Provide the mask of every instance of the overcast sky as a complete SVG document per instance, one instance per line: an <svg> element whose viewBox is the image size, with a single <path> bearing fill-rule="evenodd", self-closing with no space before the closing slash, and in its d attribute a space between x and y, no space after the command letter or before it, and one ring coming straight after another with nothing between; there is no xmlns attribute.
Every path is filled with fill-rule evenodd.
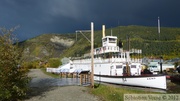
<svg viewBox="0 0 180 101"><path fill-rule="evenodd" d="M34 37L41 34L46 33L72 33L79 29L90 29L90 22L94 22L95 28L96 30L100 30L102 24L105 24L107 29L108 28L119 26L135 25L150 26L157 26L157 19L159 15L161 22L161 26L168 27L180 27L180 0L0 0L0 27L12 28L18 25L21 26L14 32L18 34L18 39L23 40Z"/></svg>

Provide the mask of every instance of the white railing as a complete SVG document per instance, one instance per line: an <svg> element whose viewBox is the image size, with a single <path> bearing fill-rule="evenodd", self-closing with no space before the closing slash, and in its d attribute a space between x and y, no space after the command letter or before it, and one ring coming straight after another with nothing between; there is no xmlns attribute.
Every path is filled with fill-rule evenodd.
<svg viewBox="0 0 180 101"><path fill-rule="evenodd" d="M100 58L96 58L94 59L94 63L114 63L127 62L140 62L138 63L142 62L142 59L130 59L124 58L116 57L114 58L110 58L106 59ZM72 63L91 63L91 58L89 59L75 60L72 61Z"/></svg>
<svg viewBox="0 0 180 101"><path fill-rule="evenodd" d="M94 63L117 63L128 62L132 62L141 63L142 61L142 59L131 59L116 57L114 57L112 58L105 59L101 58L94 58ZM77 60L73 60L72 63L91 63L91 58L87 59Z"/></svg>
<svg viewBox="0 0 180 101"><path fill-rule="evenodd" d="M104 53L113 52L119 52L120 50L118 46L105 46L107 47L102 47L96 48L94 49L94 53L95 55Z"/></svg>

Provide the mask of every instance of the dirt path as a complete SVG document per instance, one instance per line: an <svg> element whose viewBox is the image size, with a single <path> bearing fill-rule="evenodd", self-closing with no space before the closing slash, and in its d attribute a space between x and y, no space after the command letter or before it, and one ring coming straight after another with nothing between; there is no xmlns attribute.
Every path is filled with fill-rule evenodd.
<svg viewBox="0 0 180 101"><path fill-rule="evenodd" d="M52 77L45 74L39 69L30 69L30 70L28 74L29 77L36 78L52 78Z"/></svg>
<svg viewBox="0 0 180 101"><path fill-rule="evenodd" d="M50 84L54 83L54 78L48 76L41 72L41 70L37 69L31 69L28 75L33 78L30 84L31 90L28 94L28 99L24 100L27 101L99 101L98 97L95 96L88 93L88 89L87 87L79 86L53 86Z"/></svg>

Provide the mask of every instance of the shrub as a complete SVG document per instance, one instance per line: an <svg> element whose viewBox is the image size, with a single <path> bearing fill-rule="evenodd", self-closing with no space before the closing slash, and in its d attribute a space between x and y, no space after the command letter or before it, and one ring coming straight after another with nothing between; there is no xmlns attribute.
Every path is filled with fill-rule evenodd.
<svg viewBox="0 0 180 101"><path fill-rule="evenodd" d="M24 62L23 65L24 68L29 69L33 69L37 68L36 64L33 62Z"/></svg>
<svg viewBox="0 0 180 101"><path fill-rule="evenodd" d="M50 67L58 67L61 63L59 58L50 58L48 62Z"/></svg>
<svg viewBox="0 0 180 101"><path fill-rule="evenodd" d="M27 70L20 66L22 61L21 60L21 50L17 47L18 43L14 44L15 42L13 35L11 34L12 32L12 30L7 30L4 28L2 29L1 29L3 34L0 33L0 53L0 97L1 101L16 101L21 99L26 96L26 92L28 89L27 85L29 81L29 79L27 76Z"/></svg>

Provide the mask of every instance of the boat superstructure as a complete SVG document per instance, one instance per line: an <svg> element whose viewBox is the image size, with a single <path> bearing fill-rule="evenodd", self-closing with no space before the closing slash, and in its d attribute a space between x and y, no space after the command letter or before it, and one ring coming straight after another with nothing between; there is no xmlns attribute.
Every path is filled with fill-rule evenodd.
<svg viewBox="0 0 180 101"><path fill-rule="evenodd" d="M123 51L123 47L122 49L123 44L120 40L119 42L119 46L117 43L118 43L118 38L115 36L105 36L105 27L103 24L103 31L102 29L103 34L102 41L102 47L95 48L94 51L94 74L108 75L115 76L120 75L118 76L123 76L123 74L126 74L126 66L128 65L130 73L129 75L141 75L141 60L139 59L131 59L130 57L130 53L138 53L137 51L131 52L133 51ZM87 58L85 57L81 59L70 60L71 68L75 70L79 69L84 70L91 70L91 58ZM141 53L141 50L139 50L139 53Z"/></svg>

